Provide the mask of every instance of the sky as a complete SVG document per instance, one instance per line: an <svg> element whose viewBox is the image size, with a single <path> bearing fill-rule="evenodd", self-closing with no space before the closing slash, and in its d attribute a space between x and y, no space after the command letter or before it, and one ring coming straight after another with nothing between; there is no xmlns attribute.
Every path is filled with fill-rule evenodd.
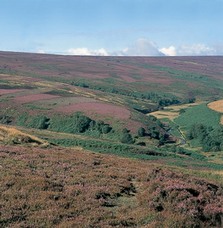
<svg viewBox="0 0 223 228"><path fill-rule="evenodd" d="M108 55L119 56L158 56L223 55L223 0L0 0L0 51L7 51L29 52L71 55L99 55L104 56Z"/></svg>

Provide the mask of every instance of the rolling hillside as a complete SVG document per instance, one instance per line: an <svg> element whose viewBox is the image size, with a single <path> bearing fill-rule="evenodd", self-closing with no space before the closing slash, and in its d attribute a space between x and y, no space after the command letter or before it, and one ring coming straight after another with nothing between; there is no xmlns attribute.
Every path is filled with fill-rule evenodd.
<svg viewBox="0 0 223 228"><path fill-rule="evenodd" d="M222 180L223 170L223 128L221 124L222 116L223 78L223 57L90 57L0 52L0 198L0 227L84 227L123 227L221 227L223 223L223 184Z"/></svg>

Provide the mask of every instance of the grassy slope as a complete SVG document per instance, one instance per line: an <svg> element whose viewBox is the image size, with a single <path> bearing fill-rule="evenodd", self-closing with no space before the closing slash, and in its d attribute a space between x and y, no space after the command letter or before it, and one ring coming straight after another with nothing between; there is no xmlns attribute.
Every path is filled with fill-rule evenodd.
<svg viewBox="0 0 223 228"><path fill-rule="evenodd" d="M171 134L175 136L176 137L181 138L185 141L187 141L187 136L186 138L187 133L191 128L194 124L202 124L209 127L216 128L220 125L221 118L221 114L209 108L207 104L205 103L197 104L195 103L190 106L182 105L170 107L168 107L163 110L155 112L150 114L155 116L162 121L168 124L171 128ZM195 139L189 142L191 146L195 149L200 149L200 143ZM181 110L183 112L178 112Z"/></svg>
<svg viewBox="0 0 223 228"><path fill-rule="evenodd" d="M218 113L208 108L207 104L200 104L200 105L186 109L184 113L183 113L177 118L174 121L177 126L184 136L186 139L186 135L190 128L195 124L201 124L215 128L219 126L221 115ZM190 146L196 148L200 146L200 143L195 139L190 141Z"/></svg>
<svg viewBox="0 0 223 228"><path fill-rule="evenodd" d="M215 127L219 126L220 120L220 114L212 110L207 107L207 104L203 104L190 108L186 109L186 111L179 116L179 117L175 119L175 122L179 125L180 125L183 130L187 130L194 124L198 123L203 124L209 126Z"/></svg>
<svg viewBox="0 0 223 228"><path fill-rule="evenodd" d="M27 134L17 129L12 127L4 126L0 125L0 143L3 144L23 144L27 143L31 145L40 145L45 146L49 145L46 141L42 140L39 138L29 134Z"/></svg>

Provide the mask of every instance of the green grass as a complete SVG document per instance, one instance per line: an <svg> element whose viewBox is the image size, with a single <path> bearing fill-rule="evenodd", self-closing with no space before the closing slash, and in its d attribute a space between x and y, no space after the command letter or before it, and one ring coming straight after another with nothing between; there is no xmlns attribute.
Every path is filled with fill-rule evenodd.
<svg viewBox="0 0 223 228"><path fill-rule="evenodd" d="M168 151L168 149L158 150L159 149L153 150L133 145L129 145L99 140L97 141L89 138L88 140L84 139L77 138L67 139L69 138L60 139L52 138L47 141L63 146L68 147L73 147L77 146L87 150L105 154L112 154L133 159L163 161L168 165L175 167L178 167L198 170L201 169L214 170L219 171L223 170L222 164L218 164L213 162L209 162L207 158L199 153L186 150L182 148L186 153L191 153L191 155L181 155L182 153L177 152L174 154Z"/></svg>
<svg viewBox="0 0 223 228"><path fill-rule="evenodd" d="M44 94L56 95L64 97L70 97L74 95L68 91L67 92L67 88L62 89L58 90L59 89L52 90L48 92L47 92Z"/></svg>
<svg viewBox="0 0 223 228"><path fill-rule="evenodd" d="M57 144L62 146L71 147L75 146L82 147L82 148L96 152L102 153L120 155L118 156L133 158L149 160L156 160L159 158L168 156L167 155L167 153L163 152L150 151L148 148L143 148L139 146L129 145L124 144L120 143L117 143L106 141L91 139L89 138L88 140L84 139L77 138L67 139L69 138L59 139L54 138L52 139L48 139L49 142Z"/></svg>
<svg viewBox="0 0 223 228"><path fill-rule="evenodd" d="M204 169L211 170L222 171L223 169L222 164L218 164L209 162L204 162L197 160L190 160L175 158L177 159L175 159L171 161L166 160L167 162L166 164L177 167L187 168L191 168L196 170L197 169Z"/></svg>
<svg viewBox="0 0 223 228"><path fill-rule="evenodd" d="M175 119L176 124L178 124L183 131L185 131L189 130L192 125L200 123L200 124L204 124L204 125L213 127L214 128L219 126L220 118L220 114L214 111L209 109L206 104L200 104L200 105L192 107L189 108L185 110L185 112L181 114L178 118Z"/></svg>
<svg viewBox="0 0 223 228"><path fill-rule="evenodd" d="M222 81L214 80L207 75L199 73L187 71L175 69L170 67L159 66L151 65L146 64L145 66L144 64L144 68L151 69L167 73L168 75L174 78L177 78L189 81L202 83L207 84L207 83L216 88L222 88Z"/></svg>
<svg viewBox="0 0 223 228"><path fill-rule="evenodd" d="M30 85L23 84L25 85L15 84L1 84L0 82L0 89L33 89L37 87Z"/></svg>
<svg viewBox="0 0 223 228"><path fill-rule="evenodd" d="M0 74L5 74L16 75L17 73L17 71L10 68L0 68Z"/></svg>
<svg viewBox="0 0 223 228"><path fill-rule="evenodd" d="M32 104L25 104L24 106L31 110L49 110L51 109L46 107L42 107Z"/></svg>
<svg viewBox="0 0 223 228"><path fill-rule="evenodd" d="M219 98L223 95L223 81L215 79L209 75L204 74L185 70L181 70L171 67L147 64L142 64L141 66L146 69L150 69L160 73L161 74L167 76L167 78L172 78L173 80L171 87L167 88L169 87L164 88L163 85L159 89L159 87L158 83L155 87L157 92L161 90L166 92L168 91L172 93L173 94L179 95L180 90L180 94L187 97L188 93L188 92L192 92L193 96L198 97L202 99L208 100L213 98L213 97L218 99ZM192 83L195 87L188 88L188 87L184 85L188 83Z"/></svg>
<svg viewBox="0 0 223 228"><path fill-rule="evenodd" d="M179 128L183 133L185 136L188 135L188 132L191 131L192 126L196 124L201 124L205 126L210 127L214 129L218 128L220 125L220 119L221 115L218 113L212 110L207 107L207 104L200 104L200 105L187 108L179 117L175 119L175 123L179 126ZM193 139L189 141L188 141L190 145L191 148L194 148L199 151L200 150L205 150L201 143L200 139L196 138Z"/></svg>
<svg viewBox="0 0 223 228"><path fill-rule="evenodd" d="M167 118L163 118L162 120L161 118L161 121L167 123L168 125L171 129L170 134L176 137L177 137L181 138L182 136L178 128L178 125L174 122Z"/></svg>

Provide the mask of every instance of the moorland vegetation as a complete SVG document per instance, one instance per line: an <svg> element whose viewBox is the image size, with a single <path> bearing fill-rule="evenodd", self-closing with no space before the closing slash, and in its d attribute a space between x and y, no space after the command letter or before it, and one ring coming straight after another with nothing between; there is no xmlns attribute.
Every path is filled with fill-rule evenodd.
<svg viewBox="0 0 223 228"><path fill-rule="evenodd" d="M222 115L220 107L223 94L223 57L178 57L168 58L124 57L82 57L0 52L0 207L0 227L50 227L54 226L67 227L83 227L83 223L88 227L221 227L223 223L223 195L222 191L223 153L223 138Z"/></svg>

